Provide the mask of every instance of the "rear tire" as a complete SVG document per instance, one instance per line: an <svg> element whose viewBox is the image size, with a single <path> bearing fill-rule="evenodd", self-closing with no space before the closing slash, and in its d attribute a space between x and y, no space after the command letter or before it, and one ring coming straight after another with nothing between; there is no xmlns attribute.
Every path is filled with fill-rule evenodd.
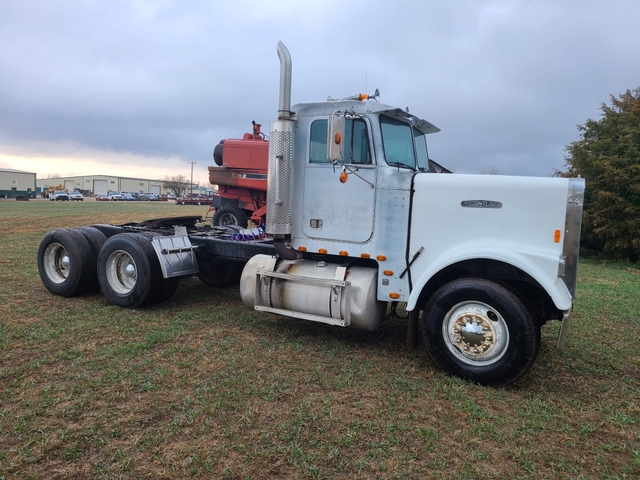
<svg viewBox="0 0 640 480"><path fill-rule="evenodd" d="M214 226L236 225L240 227L246 228L248 224L248 218L244 211L238 207L227 205L216 210L212 222Z"/></svg>
<svg viewBox="0 0 640 480"><path fill-rule="evenodd" d="M431 296L424 308L423 329L424 337L433 358L442 369L461 378L487 386L503 386L516 381L526 373L536 359L540 344L540 330L531 312L513 292L501 285L485 279L475 278L463 278L444 285Z"/></svg>
<svg viewBox="0 0 640 480"><path fill-rule="evenodd" d="M91 250L91 265L93 265L90 273L91 277L86 287L85 291L89 293L93 293L100 290L100 286L97 275L97 263L100 251L107 239L105 235L98 229L93 227L86 226L75 229L87 240Z"/></svg>
<svg viewBox="0 0 640 480"><path fill-rule="evenodd" d="M46 233L39 246L37 259L39 275L45 287L53 294L67 297L77 295L86 291L95 275L96 264L92 259L91 248L85 237L75 230L65 229L55 229Z"/></svg>
<svg viewBox="0 0 640 480"><path fill-rule="evenodd" d="M151 243L151 239L148 236L132 233L114 235L105 242L98 259L98 279L102 290L109 301L115 305L126 308L138 308L158 301L164 282L159 261Z"/></svg>
<svg viewBox="0 0 640 480"><path fill-rule="evenodd" d="M163 276L156 293L153 297L148 299L145 305L151 305L161 303L167 300L173 296L180 284L180 277L175 277L165 278ZM159 235L148 232L139 233L148 238L152 242L154 237ZM153 257L157 259L157 255Z"/></svg>

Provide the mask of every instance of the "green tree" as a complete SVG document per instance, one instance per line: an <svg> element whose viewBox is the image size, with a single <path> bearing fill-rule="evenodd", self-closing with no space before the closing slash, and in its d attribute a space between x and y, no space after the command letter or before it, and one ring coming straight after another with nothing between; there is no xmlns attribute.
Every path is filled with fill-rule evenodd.
<svg viewBox="0 0 640 480"><path fill-rule="evenodd" d="M578 129L581 133L581 139L566 146L566 171L557 173L561 176L580 176L585 179L586 185L582 240L583 247L601 252L605 257L634 262L640 260L640 87L632 91L628 90L617 97L611 95L611 105L601 104L602 117L598 120L588 119L584 125L579 125Z"/></svg>

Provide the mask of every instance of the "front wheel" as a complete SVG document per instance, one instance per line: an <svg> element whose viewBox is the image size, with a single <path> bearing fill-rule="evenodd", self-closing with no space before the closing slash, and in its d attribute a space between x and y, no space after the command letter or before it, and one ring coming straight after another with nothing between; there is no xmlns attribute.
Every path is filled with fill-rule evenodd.
<svg viewBox="0 0 640 480"><path fill-rule="evenodd" d="M485 279L473 278L462 278L444 285L433 294L425 306L423 326L423 333L432 357L445 371L465 379L488 386L502 386L514 382L524 375L536 359L540 344L540 330L531 312L515 294L500 284Z"/></svg>

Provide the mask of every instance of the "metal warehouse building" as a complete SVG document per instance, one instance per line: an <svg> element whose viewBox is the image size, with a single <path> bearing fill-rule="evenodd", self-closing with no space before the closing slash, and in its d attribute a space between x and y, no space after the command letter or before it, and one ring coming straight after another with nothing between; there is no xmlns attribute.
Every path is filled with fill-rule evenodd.
<svg viewBox="0 0 640 480"><path fill-rule="evenodd" d="M148 193L163 194L169 191L163 187L164 182L161 180L154 180L102 175L94 175L90 176L79 176L37 179L37 186L45 188L51 186L63 184L65 189L70 191L77 190L89 194L97 194L106 195L109 191Z"/></svg>
<svg viewBox="0 0 640 480"><path fill-rule="evenodd" d="M11 169L0 169L0 196L12 198L19 194L25 195L25 194L34 199L36 195L36 173L29 172Z"/></svg>

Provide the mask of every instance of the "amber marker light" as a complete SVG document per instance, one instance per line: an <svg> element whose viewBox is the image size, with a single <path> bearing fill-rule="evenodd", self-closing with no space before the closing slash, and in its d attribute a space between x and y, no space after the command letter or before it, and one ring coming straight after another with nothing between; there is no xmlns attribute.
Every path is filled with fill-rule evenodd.
<svg viewBox="0 0 640 480"><path fill-rule="evenodd" d="M348 179L348 174L345 172L347 171L342 171L339 177L340 182L344 184L345 183L346 183Z"/></svg>
<svg viewBox="0 0 640 480"><path fill-rule="evenodd" d="M380 255L376 256L376 258L378 261L386 261L387 259L387 257L383 255Z"/></svg>
<svg viewBox="0 0 640 480"><path fill-rule="evenodd" d="M360 95L359 93L359 99L360 101L364 101L368 99L370 97L366 94L361 93Z"/></svg>
<svg viewBox="0 0 640 480"><path fill-rule="evenodd" d="M341 133L336 133L334 139L334 140L336 144L340 144L342 140L342 136Z"/></svg>
<svg viewBox="0 0 640 480"><path fill-rule="evenodd" d="M389 297L393 299L398 299L400 296L400 294L395 292L393 292L389 294Z"/></svg>
<svg viewBox="0 0 640 480"><path fill-rule="evenodd" d="M370 259L370 257L371 257L369 253L361 253L360 257L364 259Z"/></svg>
<svg viewBox="0 0 640 480"><path fill-rule="evenodd" d="M339 255L342 256L348 256L348 252L346 251L339 251Z"/></svg>
<svg viewBox="0 0 640 480"><path fill-rule="evenodd" d="M389 276L393 276L393 271L389 270L385 270L383 271L384 275Z"/></svg>
<svg viewBox="0 0 640 480"><path fill-rule="evenodd" d="M299 246L298 249L298 251L303 252L307 252L307 247L303 246Z"/></svg>
<svg viewBox="0 0 640 480"><path fill-rule="evenodd" d="M323 254L327 254L327 250L323 248L320 248L318 251L318 253Z"/></svg>
<svg viewBox="0 0 640 480"><path fill-rule="evenodd" d="M561 232L560 230L555 230L554 235L554 241L555 243L559 243L560 242Z"/></svg>

